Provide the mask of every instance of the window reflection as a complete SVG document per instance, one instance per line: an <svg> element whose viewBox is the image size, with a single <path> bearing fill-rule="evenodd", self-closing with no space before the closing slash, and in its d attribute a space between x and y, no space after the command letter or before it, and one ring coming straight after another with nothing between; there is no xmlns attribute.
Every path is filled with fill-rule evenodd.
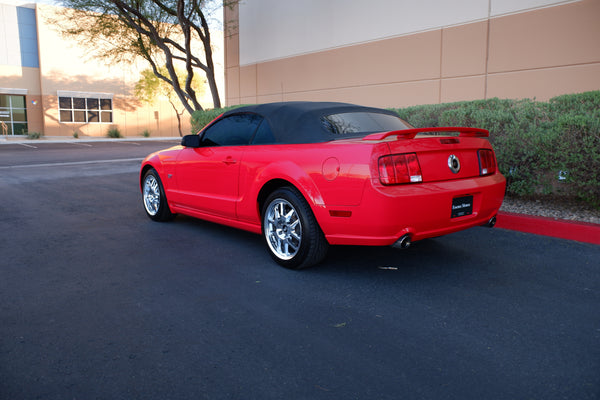
<svg viewBox="0 0 600 400"><path fill-rule="evenodd" d="M374 112L351 112L349 113L342 113L329 115L321 118L321 123L326 130L337 135L347 135L391 131L396 130L409 129L410 125L398 117L393 115Z"/></svg>
<svg viewBox="0 0 600 400"><path fill-rule="evenodd" d="M11 135L25 135L28 131L26 104L26 97L22 95L12 95L0 94L0 121L4 123L6 130L6 134ZM0 134L5 134L5 131L0 131Z"/></svg>
<svg viewBox="0 0 600 400"><path fill-rule="evenodd" d="M243 114L236 114L223 118L207 128L203 134L201 140L202 146L223 146L248 145L255 133L258 126L263 118L255 114L245 113Z"/></svg>
<svg viewBox="0 0 600 400"><path fill-rule="evenodd" d="M59 112L60 122L95 123L112 123L112 99L108 99L96 97L59 97Z"/></svg>

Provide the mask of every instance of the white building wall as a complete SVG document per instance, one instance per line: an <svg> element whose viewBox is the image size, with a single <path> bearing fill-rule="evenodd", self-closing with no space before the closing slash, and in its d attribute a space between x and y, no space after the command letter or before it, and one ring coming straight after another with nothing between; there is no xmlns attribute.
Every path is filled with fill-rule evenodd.
<svg viewBox="0 0 600 400"><path fill-rule="evenodd" d="M239 53L241 66L363 43L479 21L492 17L571 2L562 0L373 0L367 2L360 0L252 0L239 3Z"/></svg>
<svg viewBox="0 0 600 400"><path fill-rule="evenodd" d="M9 66L21 66L21 58L17 12L16 7L12 5L0 4L0 65Z"/></svg>

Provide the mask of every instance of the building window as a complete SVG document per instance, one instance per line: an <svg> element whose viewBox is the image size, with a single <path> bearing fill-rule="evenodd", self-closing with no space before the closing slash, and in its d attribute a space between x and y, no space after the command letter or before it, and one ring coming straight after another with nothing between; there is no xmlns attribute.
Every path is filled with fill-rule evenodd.
<svg viewBox="0 0 600 400"><path fill-rule="evenodd" d="M112 99L108 98L90 97L69 97L59 96L59 106L60 122L85 123L112 123Z"/></svg>
<svg viewBox="0 0 600 400"><path fill-rule="evenodd" d="M16 7L17 14L18 38L21 56L21 66L35 68L39 68L39 56L37 34L36 12L35 9L26 7Z"/></svg>
<svg viewBox="0 0 600 400"><path fill-rule="evenodd" d="M6 125L8 135L26 135L28 132L25 96L19 95L14 95L0 94L0 121ZM0 130L0 135L4 133L4 129Z"/></svg>

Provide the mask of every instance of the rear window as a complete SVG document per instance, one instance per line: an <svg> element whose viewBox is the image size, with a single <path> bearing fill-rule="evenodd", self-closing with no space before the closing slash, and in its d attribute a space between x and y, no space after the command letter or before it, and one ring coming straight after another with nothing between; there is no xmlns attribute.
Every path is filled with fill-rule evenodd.
<svg viewBox="0 0 600 400"><path fill-rule="evenodd" d="M352 135L408 129L412 128L410 125L398 117L387 114L372 112L349 112L329 115L321 118L321 122L327 131L337 135Z"/></svg>

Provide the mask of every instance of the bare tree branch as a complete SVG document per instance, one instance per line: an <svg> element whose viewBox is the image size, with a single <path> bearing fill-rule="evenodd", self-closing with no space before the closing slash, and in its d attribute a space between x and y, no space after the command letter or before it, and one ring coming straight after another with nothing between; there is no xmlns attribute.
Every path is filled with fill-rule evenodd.
<svg viewBox="0 0 600 400"><path fill-rule="evenodd" d="M205 76L212 95L214 108L222 107L216 83L210 28L205 12L207 0L63 0L63 5L82 13L82 18L70 18L71 24L61 30L64 35L74 37L85 37L96 42L100 39L111 45L96 57L121 62L140 57L147 61L155 75L173 87L174 92L189 113L202 109L192 84L194 77L200 70ZM185 78L181 80L175 67L176 63L184 63ZM228 6L240 0L226 0ZM195 54L200 46L202 54ZM68 10L65 14L72 14L72 10Z"/></svg>

